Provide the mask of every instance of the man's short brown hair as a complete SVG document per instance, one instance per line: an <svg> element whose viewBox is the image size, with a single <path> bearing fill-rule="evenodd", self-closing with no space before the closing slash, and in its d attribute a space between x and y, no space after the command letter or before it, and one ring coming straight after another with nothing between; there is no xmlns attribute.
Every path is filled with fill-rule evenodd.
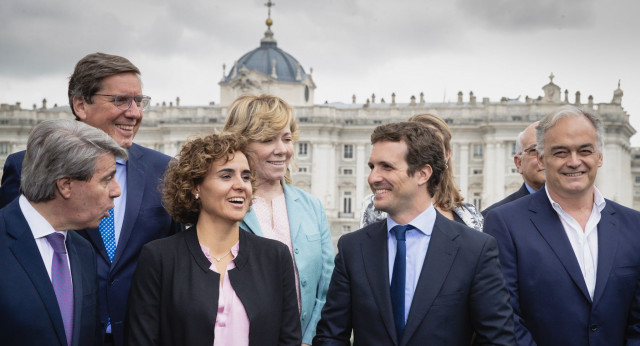
<svg viewBox="0 0 640 346"><path fill-rule="evenodd" d="M417 171L426 165L432 166L432 174L427 183L427 190L433 198L442 179L446 164L443 149L443 143L441 138L434 129L417 122L399 122L379 126L374 130L371 136L371 143L374 144L381 141L398 142L403 141L407 146L407 153L405 159L408 165L407 172L408 176L413 176Z"/></svg>
<svg viewBox="0 0 640 346"><path fill-rule="evenodd" d="M104 78L121 73L126 73L130 72L140 76L140 70L127 59L123 57L98 52L90 54L81 59L76 65L73 73L69 78L68 94L69 104L74 115L78 118L73 105L73 101L74 97L83 98L87 103L91 104L93 95L102 89L102 82Z"/></svg>

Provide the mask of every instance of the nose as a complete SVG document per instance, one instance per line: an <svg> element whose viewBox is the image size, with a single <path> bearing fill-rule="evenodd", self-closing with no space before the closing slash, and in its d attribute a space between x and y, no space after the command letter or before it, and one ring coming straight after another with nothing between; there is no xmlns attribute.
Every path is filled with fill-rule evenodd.
<svg viewBox="0 0 640 346"><path fill-rule="evenodd" d="M131 118L141 118L142 114L142 107L138 107L138 106L135 101L136 100L131 100L131 102L130 107L126 110L124 114L128 117Z"/></svg>
<svg viewBox="0 0 640 346"><path fill-rule="evenodd" d="M286 147L284 142L280 139L275 141L274 152L274 154L282 154L286 152Z"/></svg>
<svg viewBox="0 0 640 346"><path fill-rule="evenodd" d="M112 185L110 188L110 197L113 198L119 197L121 194L121 190L120 186L116 180L114 179L113 178Z"/></svg>
<svg viewBox="0 0 640 346"><path fill-rule="evenodd" d="M571 151L569 157L568 156L567 166L574 168L580 166L581 162L580 158L578 157L578 153L574 151Z"/></svg>
<svg viewBox="0 0 640 346"><path fill-rule="evenodd" d="M368 183L372 186L376 183L380 182L381 180L381 178L377 171L376 167L372 168L368 177Z"/></svg>

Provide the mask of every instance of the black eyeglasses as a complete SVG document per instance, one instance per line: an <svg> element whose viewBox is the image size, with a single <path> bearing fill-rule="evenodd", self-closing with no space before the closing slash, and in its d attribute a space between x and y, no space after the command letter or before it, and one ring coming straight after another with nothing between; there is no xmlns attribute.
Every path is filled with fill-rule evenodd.
<svg viewBox="0 0 640 346"><path fill-rule="evenodd" d="M135 101L137 108L141 110L146 110L150 104L151 99L149 96L141 95L132 96L124 94L117 94L113 95L107 94L97 94L97 93L93 95L111 97L113 98L113 102L116 107L121 110L128 110L131 106L132 102Z"/></svg>

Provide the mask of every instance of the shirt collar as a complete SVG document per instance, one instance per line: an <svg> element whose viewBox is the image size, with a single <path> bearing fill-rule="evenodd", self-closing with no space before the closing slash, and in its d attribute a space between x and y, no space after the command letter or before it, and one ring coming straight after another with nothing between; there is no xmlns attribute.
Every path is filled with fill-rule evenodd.
<svg viewBox="0 0 640 346"><path fill-rule="evenodd" d="M606 205L606 201L601 193L598 188L594 185L594 205L598 210L600 213L604 209ZM546 183L544 187L548 198L553 208L557 211L559 209L557 208L562 209L562 207L556 202L552 199L550 195Z"/></svg>
<svg viewBox="0 0 640 346"><path fill-rule="evenodd" d="M532 194L536 192L536 190L530 186L525 182L525 184L524 182L526 188L530 194Z"/></svg>
<svg viewBox="0 0 640 346"><path fill-rule="evenodd" d="M414 226L417 230L426 235L431 235L435 223L436 215L436 210L431 203L428 208L407 224ZM389 216L387 216L387 227L389 233L392 228L398 224Z"/></svg>
<svg viewBox="0 0 640 346"><path fill-rule="evenodd" d="M57 231L50 225L50 224L31 204L24 195L20 195L19 200L19 205L22 212L32 232L35 240L36 239L42 238ZM60 231L65 237L66 241L67 231Z"/></svg>

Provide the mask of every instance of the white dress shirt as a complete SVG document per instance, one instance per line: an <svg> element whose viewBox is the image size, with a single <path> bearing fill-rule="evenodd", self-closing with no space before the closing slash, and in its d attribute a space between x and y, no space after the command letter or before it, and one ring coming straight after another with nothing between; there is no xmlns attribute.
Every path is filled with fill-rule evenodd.
<svg viewBox="0 0 640 346"><path fill-rule="evenodd" d="M46 237L48 235L57 232L49 223L29 202L24 195L20 195L19 200L19 206L33 234L37 246L45 266L50 279L51 279L52 264L54 251ZM57 233L63 234L66 242L67 231L58 231ZM68 252L67 253L67 263L69 263Z"/></svg>
<svg viewBox="0 0 640 346"><path fill-rule="evenodd" d="M601 212L604 208L606 204L605 200L599 190L594 185L594 204L584 231L580 225L573 217L563 210L561 206L550 197L546 184L545 190L553 208L559 217L573 250L580 268L591 299L593 299L596 282L598 255L598 224L601 218Z"/></svg>

